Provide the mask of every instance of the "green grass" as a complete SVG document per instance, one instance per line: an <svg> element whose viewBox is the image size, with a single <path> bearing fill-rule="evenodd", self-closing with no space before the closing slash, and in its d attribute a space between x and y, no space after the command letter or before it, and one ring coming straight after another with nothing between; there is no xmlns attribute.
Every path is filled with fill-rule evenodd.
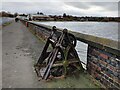
<svg viewBox="0 0 120 90"><path fill-rule="evenodd" d="M9 25L13 22L7 22L1 25L4 27Z"/></svg>
<svg viewBox="0 0 120 90"><path fill-rule="evenodd" d="M79 77L77 75L77 77L74 75L68 76L67 78L55 79L50 80L52 81L47 82L47 87L50 88L95 88L99 90L100 88L100 84L94 81L92 81L92 79L89 74L81 73L80 72Z"/></svg>

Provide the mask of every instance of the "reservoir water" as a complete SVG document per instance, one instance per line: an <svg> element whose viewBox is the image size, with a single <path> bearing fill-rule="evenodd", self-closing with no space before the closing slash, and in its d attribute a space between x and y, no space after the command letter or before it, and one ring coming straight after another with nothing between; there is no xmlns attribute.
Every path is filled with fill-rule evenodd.
<svg viewBox="0 0 120 90"><path fill-rule="evenodd" d="M102 37L114 40L118 40L118 23L116 22L36 22L34 23L39 23L47 25L54 26L54 25L58 27L58 28L62 28L62 29L64 28L74 31L86 34L94 35L95 36Z"/></svg>
<svg viewBox="0 0 120 90"><path fill-rule="evenodd" d="M48 25L52 26L56 26L56 27L64 29L65 28L69 30L70 30L86 34L94 35L94 36L106 38L118 41L118 23L116 22L35 22L35 23ZM77 43L76 49L79 55L80 60L84 62L85 63L87 63L87 47L88 45L79 41Z"/></svg>

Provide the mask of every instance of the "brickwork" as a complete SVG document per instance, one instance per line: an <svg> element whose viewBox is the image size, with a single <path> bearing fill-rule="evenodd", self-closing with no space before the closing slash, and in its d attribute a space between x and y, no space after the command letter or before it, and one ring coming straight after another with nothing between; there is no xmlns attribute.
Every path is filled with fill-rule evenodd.
<svg viewBox="0 0 120 90"><path fill-rule="evenodd" d="M88 59L87 65L87 69L90 74L96 79L98 80L104 85L108 88L113 88L120 89L120 56L117 56L111 53L108 53L107 51L96 48L92 46L88 46L88 54L87 61Z"/></svg>

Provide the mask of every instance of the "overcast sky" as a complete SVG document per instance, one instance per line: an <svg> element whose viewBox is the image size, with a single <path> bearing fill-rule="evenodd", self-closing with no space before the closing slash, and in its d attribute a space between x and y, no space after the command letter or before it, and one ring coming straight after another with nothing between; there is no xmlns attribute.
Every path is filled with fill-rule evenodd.
<svg viewBox="0 0 120 90"><path fill-rule="evenodd" d="M114 0L114 2L108 2L108 0L105 2L98 2L94 0L94 2L79 2L78 0L74 1L68 0L64 1L66 0L43 0L45 1L37 0L19 0L21 1L17 0L20 2L16 2L15 0L11 0L11 2L8 1L10 0L3 0L2 5L2 10L7 11L14 13L16 12L21 13L35 13L39 11L40 12L44 12L42 13L49 15L47 14L62 15L64 13L71 15L84 16L118 16L118 3L117 1L119 0Z"/></svg>

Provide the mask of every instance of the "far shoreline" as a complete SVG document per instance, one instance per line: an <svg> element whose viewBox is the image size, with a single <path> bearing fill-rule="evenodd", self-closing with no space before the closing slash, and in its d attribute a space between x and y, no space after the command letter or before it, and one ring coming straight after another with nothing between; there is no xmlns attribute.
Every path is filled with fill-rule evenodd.
<svg viewBox="0 0 120 90"><path fill-rule="evenodd" d="M49 21L43 20L39 21L41 20L33 20L31 21L42 22L109 22L107 23L112 22L120 23L120 22L116 21L65 21L67 20L63 21L59 21L61 20L55 21L54 20L52 21L47 20Z"/></svg>

